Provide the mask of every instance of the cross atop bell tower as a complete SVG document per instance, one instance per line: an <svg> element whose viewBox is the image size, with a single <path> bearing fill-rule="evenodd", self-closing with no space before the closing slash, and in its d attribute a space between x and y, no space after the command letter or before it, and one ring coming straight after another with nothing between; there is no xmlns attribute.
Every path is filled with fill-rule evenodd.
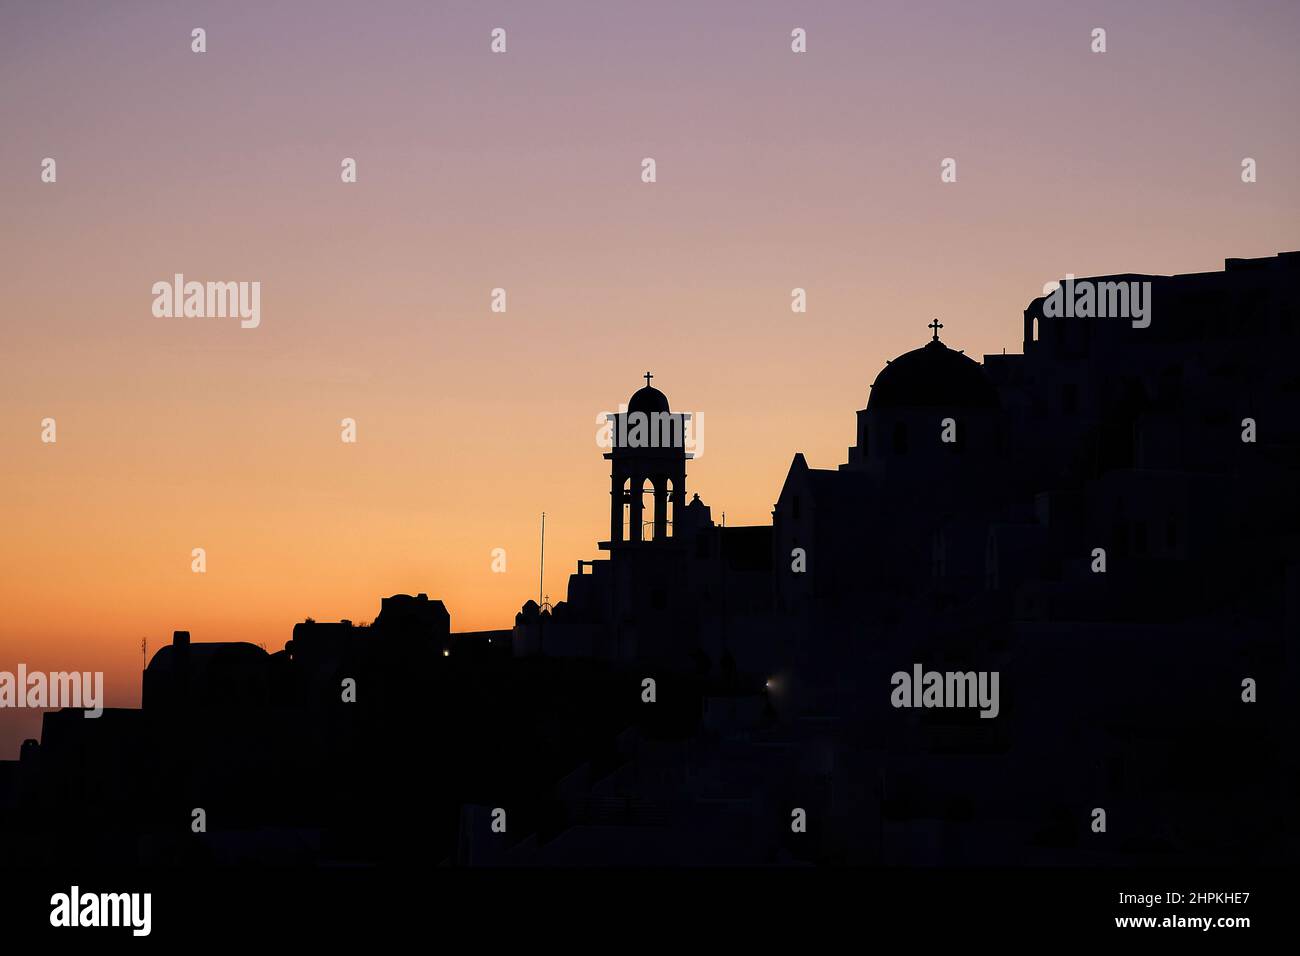
<svg viewBox="0 0 1300 956"><path fill-rule="evenodd" d="M646 380L646 384L648 388L651 384L651 380L653 377L652 373L648 372L643 375Z"/></svg>
<svg viewBox="0 0 1300 956"><path fill-rule="evenodd" d="M932 341L939 342L939 337L938 330L944 327L942 323L941 324L936 317L927 327L933 329L933 337Z"/></svg>

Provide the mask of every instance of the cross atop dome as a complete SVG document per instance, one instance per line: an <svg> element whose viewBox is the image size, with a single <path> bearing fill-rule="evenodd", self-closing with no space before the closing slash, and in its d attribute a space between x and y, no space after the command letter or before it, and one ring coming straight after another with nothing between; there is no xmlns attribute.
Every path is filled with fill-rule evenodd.
<svg viewBox="0 0 1300 956"><path fill-rule="evenodd" d="M941 324L936 317L927 327L933 329L933 337L932 341L938 342L939 338L938 330L944 327L942 323Z"/></svg>
<svg viewBox="0 0 1300 956"><path fill-rule="evenodd" d="M643 375L645 382L631 397L628 402L628 410L632 412L643 412L648 414L669 412L668 399L661 391L650 384L654 376L653 372L646 371Z"/></svg>

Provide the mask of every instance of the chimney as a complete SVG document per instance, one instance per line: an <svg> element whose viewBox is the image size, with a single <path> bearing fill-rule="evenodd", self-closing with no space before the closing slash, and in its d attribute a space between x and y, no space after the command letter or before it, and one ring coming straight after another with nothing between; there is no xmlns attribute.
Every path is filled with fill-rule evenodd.
<svg viewBox="0 0 1300 956"><path fill-rule="evenodd" d="M188 647L190 643L190 633L187 631L178 630L173 632L173 645L177 647Z"/></svg>

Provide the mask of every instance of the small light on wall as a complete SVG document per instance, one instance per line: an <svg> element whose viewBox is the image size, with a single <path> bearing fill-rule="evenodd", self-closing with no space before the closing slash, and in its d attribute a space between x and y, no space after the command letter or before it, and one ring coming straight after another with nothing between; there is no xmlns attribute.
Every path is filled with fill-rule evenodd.
<svg viewBox="0 0 1300 956"><path fill-rule="evenodd" d="M449 657L450 653L449 649L444 649L443 654L444 657Z"/></svg>

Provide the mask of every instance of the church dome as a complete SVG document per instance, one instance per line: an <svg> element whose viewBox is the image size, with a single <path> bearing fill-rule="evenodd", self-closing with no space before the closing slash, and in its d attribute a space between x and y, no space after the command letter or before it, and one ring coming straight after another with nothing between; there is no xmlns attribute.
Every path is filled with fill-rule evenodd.
<svg viewBox="0 0 1300 956"><path fill-rule="evenodd" d="M665 413L669 412L669 404L665 395L657 389L647 384L633 394L628 403L629 414L638 412L646 414Z"/></svg>
<svg viewBox="0 0 1300 956"><path fill-rule="evenodd" d="M903 407L993 408L999 405L997 391L980 365L960 352L948 348L936 338L924 346L908 352L889 362L879 374L871 387L868 409Z"/></svg>

